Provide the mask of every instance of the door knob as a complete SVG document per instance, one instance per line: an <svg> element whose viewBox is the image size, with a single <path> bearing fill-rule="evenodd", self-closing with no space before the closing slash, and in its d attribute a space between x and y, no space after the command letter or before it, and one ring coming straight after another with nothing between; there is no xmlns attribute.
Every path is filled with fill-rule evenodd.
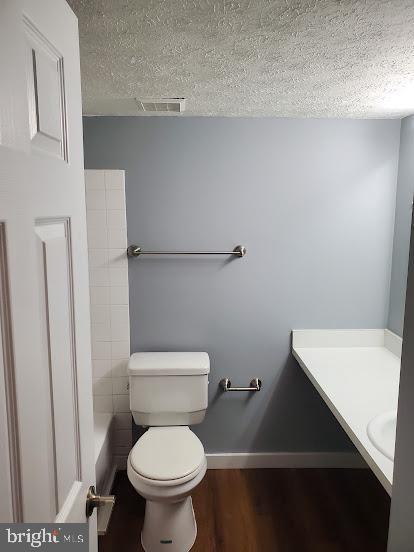
<svg viewBox="0 0 414 552"><path fill-rule="evenodd" d="M108 528L109 523L115 502L115 496L111 495L105 496L97 495L94 486L90 486L88 490L86 502L86 517L91 517L94 508L98 508L97 523L97 529L98 535L104 535Z"/></svg>

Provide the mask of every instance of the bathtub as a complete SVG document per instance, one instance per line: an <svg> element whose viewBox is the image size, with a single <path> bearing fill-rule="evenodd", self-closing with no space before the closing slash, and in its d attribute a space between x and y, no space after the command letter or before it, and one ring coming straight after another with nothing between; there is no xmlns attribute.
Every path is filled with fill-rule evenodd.
<svg viewBox="0 0 414 552"><path fill-rule="evenodd" d="M97 493L105 495L110 493L113 482L116 472L116 466L113 459L113 415L109 413L98 413L94 412L94 436L95 458L96 484Z"/></svg>

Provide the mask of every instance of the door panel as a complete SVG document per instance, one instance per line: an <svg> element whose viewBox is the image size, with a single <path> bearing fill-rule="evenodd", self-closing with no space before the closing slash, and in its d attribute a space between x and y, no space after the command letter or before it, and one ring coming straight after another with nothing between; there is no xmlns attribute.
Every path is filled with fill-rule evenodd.
<svg viewBox="0 0 414 552"><path fill-rule="evenodd" d="M31 143L33 147L61 158L67 160L66 133L65 88L63 69L64 65L64 58L51 43L46 39L29 19L25 16L24 25L26 40L26 60L27 82L29 117Z"/></svg>
<svg viewBox="0 0 414 552"><path fill-rule="evenodd" d="M52 458L54 479L55 511L56 515L63 506L72 487L73 482L81 478L79 427L76 368L75 362L76 356L73 320L73 286L71 264L70 226L68 220L56 221L41 220L36 226L36 232L39 238L39 257L40 279L43 289L38 291L44 302L44 353L47 360L49 376Z"/></svg>

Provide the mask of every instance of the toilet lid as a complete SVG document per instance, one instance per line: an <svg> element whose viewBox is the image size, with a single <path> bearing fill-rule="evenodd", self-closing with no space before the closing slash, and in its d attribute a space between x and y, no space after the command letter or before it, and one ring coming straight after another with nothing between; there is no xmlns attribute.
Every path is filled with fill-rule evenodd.
<svg viewBox="0 0 414 552"><path fill-rule="evenodd" d="M187 426L176 426L174 427L152 427L137 441L130 454L130 463L134 470L141 475L149 479L160 480L171 480L183 478L196 470L201 464L204 458L204 448L197 436Z"/></svg>

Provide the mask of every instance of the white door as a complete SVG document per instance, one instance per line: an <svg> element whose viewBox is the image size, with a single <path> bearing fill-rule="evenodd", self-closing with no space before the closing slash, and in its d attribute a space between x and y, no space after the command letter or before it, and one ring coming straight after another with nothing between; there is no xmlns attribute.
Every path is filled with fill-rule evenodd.
<svg viewBox="0 0 414 552"><path fill-rule="evenodd" d="M0 317L0 522L84 522L87 490L94 482L93 426L88 279L79 58L77 20L64 0L0 0ZM96 548L96 515L90 518L91 550Z"/></svg>

